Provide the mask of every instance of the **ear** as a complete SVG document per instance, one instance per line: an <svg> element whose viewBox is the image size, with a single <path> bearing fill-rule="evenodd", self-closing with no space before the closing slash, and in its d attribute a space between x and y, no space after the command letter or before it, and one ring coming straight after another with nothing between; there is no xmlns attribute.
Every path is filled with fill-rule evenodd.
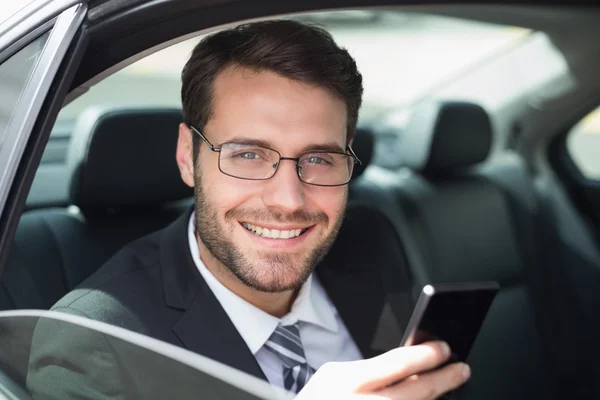
<svg viewBox="0 0 600 400"><path fill-rule="evenodd" d="M180 172L181 177L184 183L191 187L194 187L194 172L195 160L193 160L193 144L192 137L193 133L184 122L179 125L179 133L176 154L176 159Z"/></svg>

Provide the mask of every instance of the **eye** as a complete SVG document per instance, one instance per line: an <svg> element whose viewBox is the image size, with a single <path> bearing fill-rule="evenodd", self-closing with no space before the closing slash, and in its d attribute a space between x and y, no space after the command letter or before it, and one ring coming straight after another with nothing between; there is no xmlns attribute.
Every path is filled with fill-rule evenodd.
<svg viewBox="0 0 600 400"><path fill-rule="evenodd" d="M320 167L332 166L334 163L334 159L330 155L326 153L320 154L308 154L301 160L301 164L309 166L322 166Z"/></svg>
<svg viewBox="0 0 600 400"><path fill-rule="evenodd" d="M269 160L270 155L267 151L259 148L241 148L234 151L229 155L230 158L240 160L248 160L248 161L252 160L256 161L261 160Z"/></svg>
<svg viewBox="0 0 600 400"><path fill-rule="evenodd" d="M261 158L257 153L253 152L241 152L243 153L238 153L236 156L240 158L252 160Z"/></svg>
<svg viewBox="0 0 600 400"><path fill-rule="evenodd" d="M270 162L277 159L277 154L273 151L263 147L245 144L233 143L228 143L223 145L221 153L221 160L228 160L232 162L240 164L253 165L261 164L265 162Z"/></svg>
<svg viewBox="0 0 600 400"><path fill-rule="evenodd" d="M305 161L310 164L329 164L329 162L320 157L312 156Z"/></svg>

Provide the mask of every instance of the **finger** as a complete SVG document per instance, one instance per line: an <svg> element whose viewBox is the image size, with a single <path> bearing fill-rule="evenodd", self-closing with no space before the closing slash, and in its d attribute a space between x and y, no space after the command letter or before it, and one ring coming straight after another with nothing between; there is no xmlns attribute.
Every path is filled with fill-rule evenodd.
<svg viewBox="0 0 600 400"><path fill-rule="evenodd" d="M395 399L407 399L426 400L435 399L446 393L459 387L469 379L470 375L470 369L465 363L454 363L437 370L418 375L414 375L391 387L382 390L377 393L384 398Z"/></svg>
<svg viewBox="0 0 600 400"><path fill-rule="evenodd" d="M379 356L366 360L357 362L353 367L353 379L358 383L357 388L357 392L370 392L382 389L399 381L409 376L435 368L448 359L450 355L450 349L446 343L442 342L429 342L420 345L398 348L387 352Z"/></svg>

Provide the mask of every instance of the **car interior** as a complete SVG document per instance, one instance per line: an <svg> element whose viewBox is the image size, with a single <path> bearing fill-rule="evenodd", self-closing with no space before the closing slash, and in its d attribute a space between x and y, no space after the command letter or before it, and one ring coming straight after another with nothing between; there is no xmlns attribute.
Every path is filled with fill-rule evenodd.
<svg viewBox="0 0 600 400"><path fill-rule="evenodd" d="M326 260L341 264L350 259L374 266L389 263L397 266L395 275L380 277L385 285L395 285L398 298L388 300L392 317L405 327L420 289L428 283L497 281L501 287L468 359L474 373L470 383L457 393L460 399L542 399L589 398L600 392L597 382L600 328L600 163L600 121L600 82L595 71L600 71L598 10L471 6L397 9L400 13L457 19L531 30L517 45L481 58L434 87L425 87L409 101L360 120L353 147L362 164L355 169L350 186L347 213L342 230ZM82 108L55 122L30 190L0 282L0 309L50 309L57 300L81 283L127 243L162 228L193 206L192 190L182 183L174 156L181 111L176 105L120 104L115 93L110 106L83 99L96 94L83 90L60 112L66 114L81 102ZM119 21L114 10L114 34L104 33L90 40L95 53L86 55L82 63L90 77L98 74L111 64L150 48L148 38L141 39L123 24L135 15L133 7ZM504 81L498 68L520 68L523 82ZM109 17L91 12L89 24L108 24ZM168 35L179 37L193 31L184 22ZM563 62L555 69L543 61L544 51ZM96 65L94 61L107 54L109 39L118 41L111 55ZM341 33L360 22L340 18ZM155 34L152 41L167 49L165 33ZM574 135L584 129L584 145L577 144ZM76 75L73 85L80 88L88 80ZM385 318L373 315L374 328ZM306 12L297 18L311 19Z"/></svg>

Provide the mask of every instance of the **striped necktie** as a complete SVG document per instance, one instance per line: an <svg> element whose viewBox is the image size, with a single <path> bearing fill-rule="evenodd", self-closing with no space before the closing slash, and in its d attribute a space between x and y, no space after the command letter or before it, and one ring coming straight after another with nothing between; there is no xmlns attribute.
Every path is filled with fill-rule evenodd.
<svg viewBox="0 0 600 400"><path fill-rule="evenodd" d="M307 364L299 333L298 323L295 324L288 326L279 325L265 344L265 348L279 357L283 363L283 376L284 386L286 390L298 393L313 375L315 370Z"/></svg>

